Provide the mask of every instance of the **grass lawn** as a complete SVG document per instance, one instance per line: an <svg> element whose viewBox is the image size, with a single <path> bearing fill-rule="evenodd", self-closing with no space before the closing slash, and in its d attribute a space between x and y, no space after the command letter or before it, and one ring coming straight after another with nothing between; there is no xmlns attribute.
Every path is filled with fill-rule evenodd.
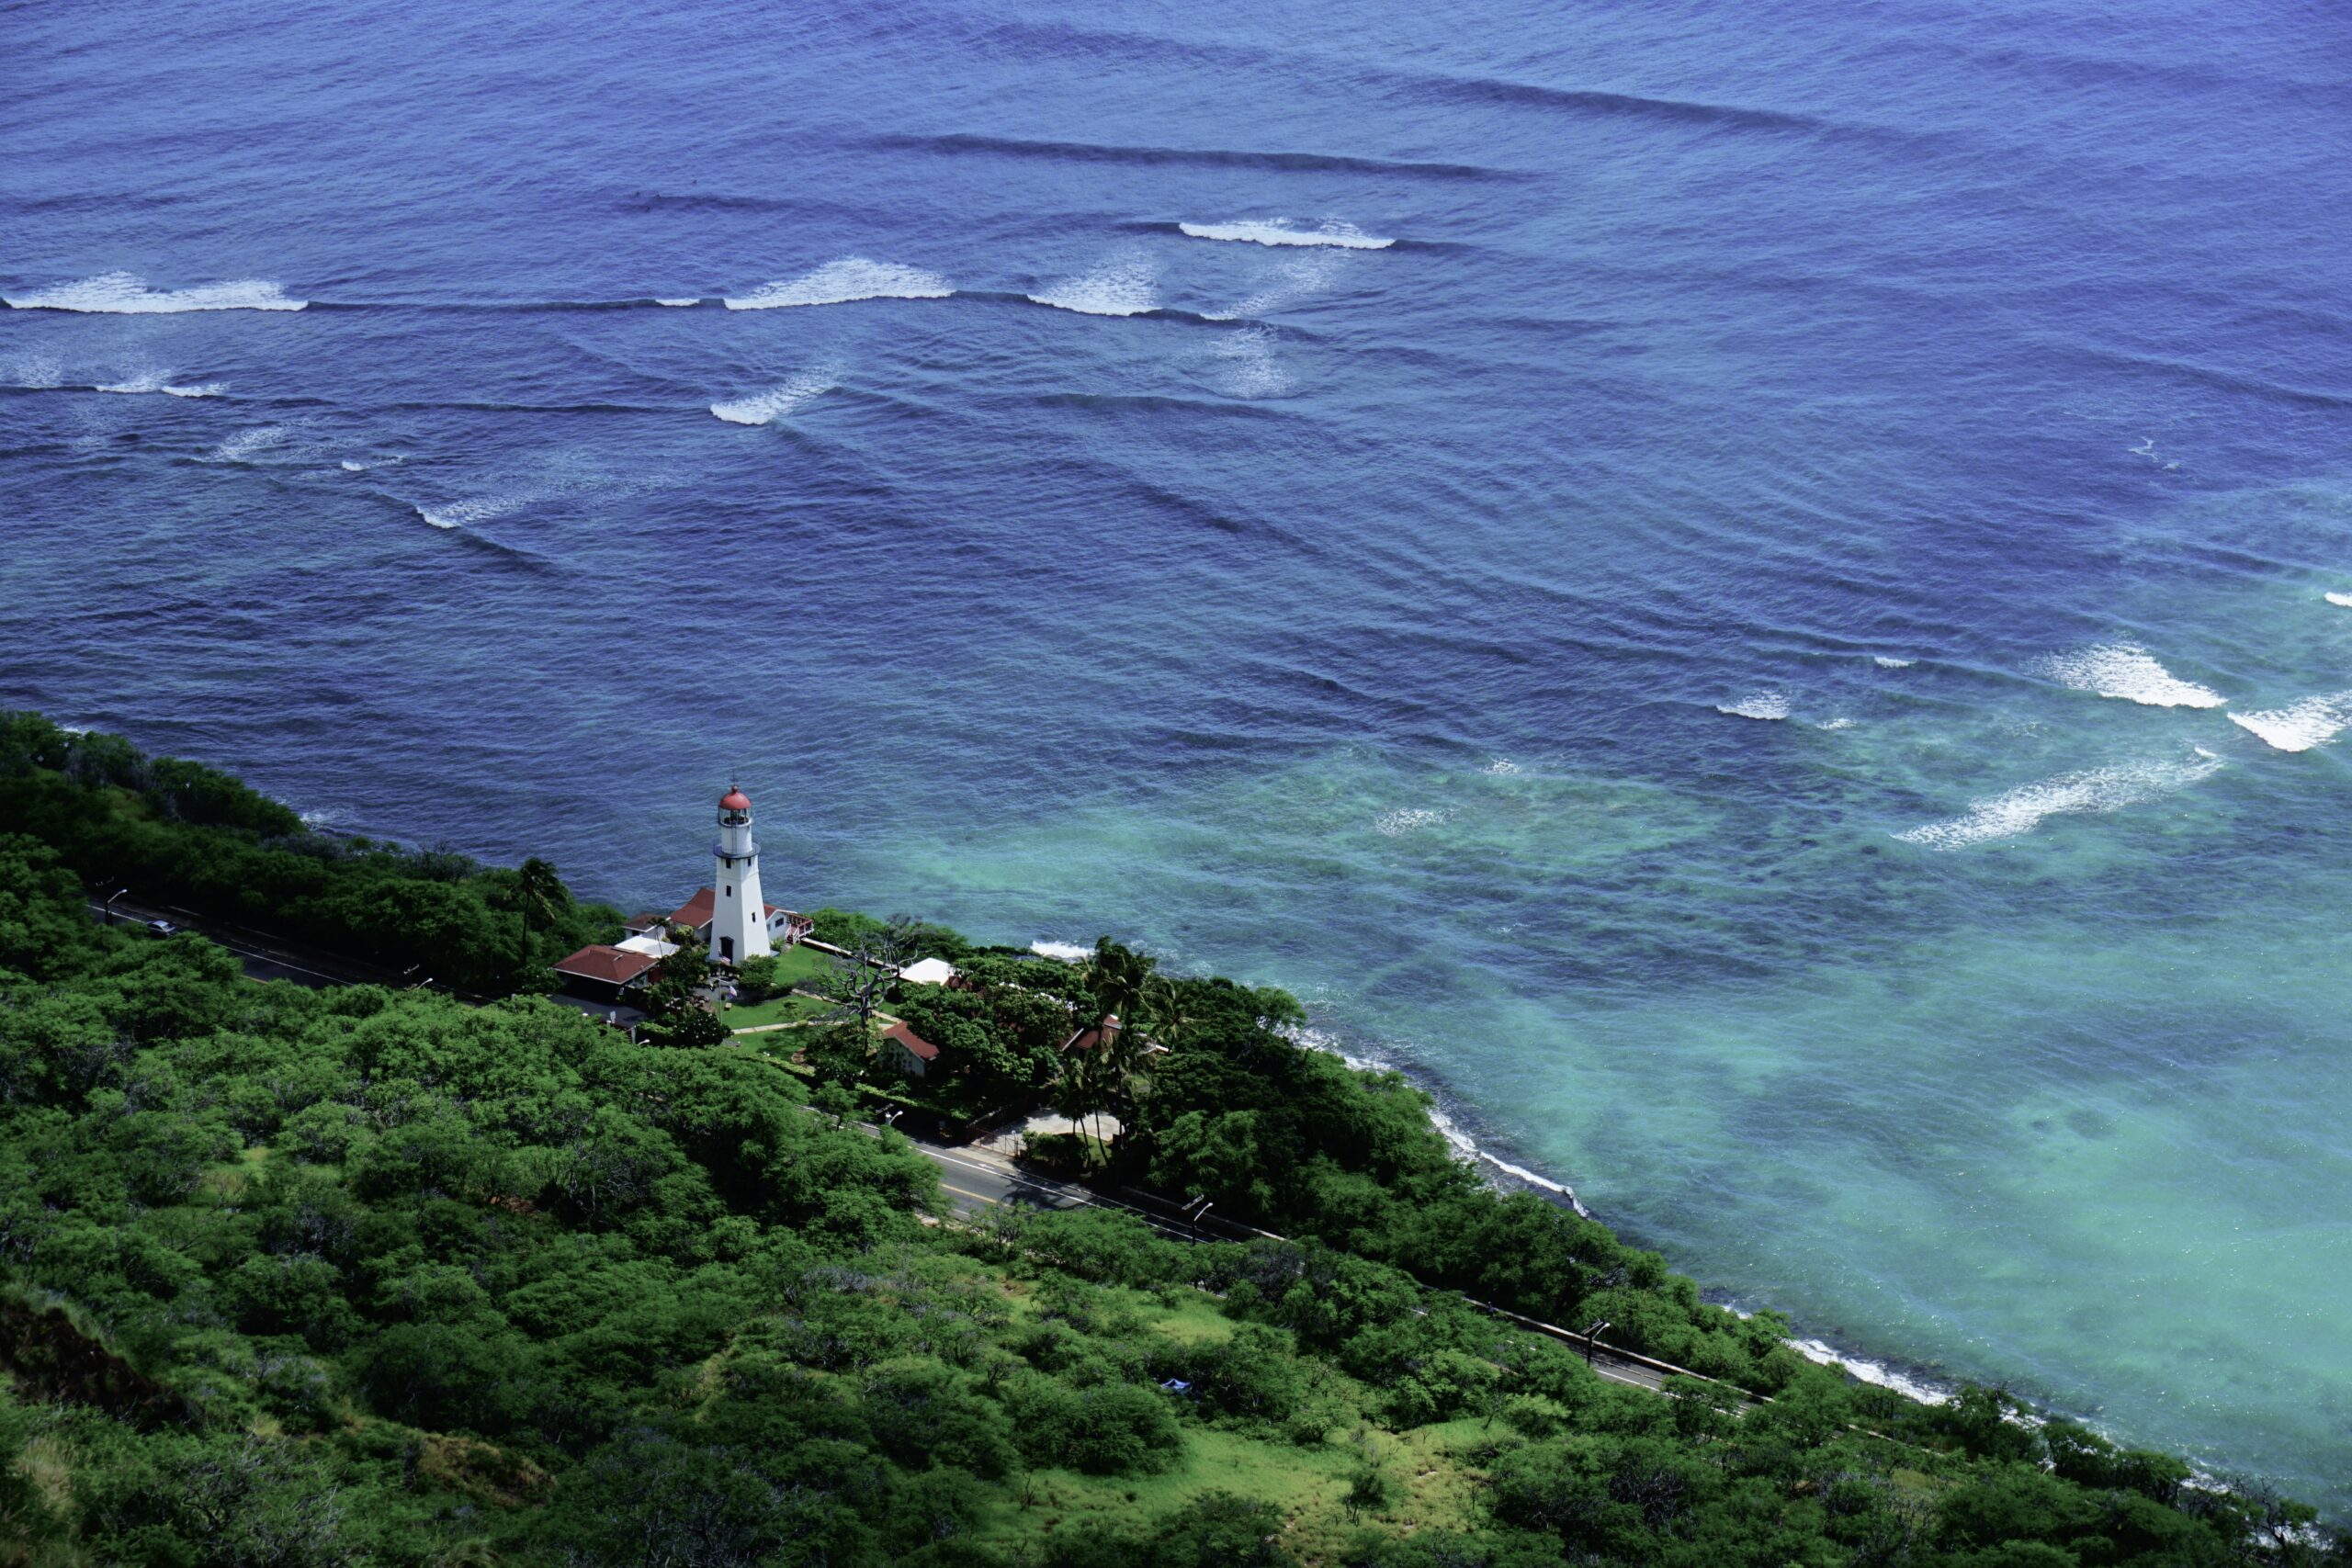
<svg viewBox="0 0 2352 1568"><path fill-rule="evenodd" d="M801 985L828 971L832 964L831 955L815 949L796 945L776 953L778 984L786 987Z"/></svg>
<svg viewBox="0 0 2352 1568"><path fill-rule="evenodd" d="M725 1021L730 1029L742 1030L768 1024L802 1021L821 1016L833 1006L823 999L785 993L755 1005L737 1005L726 1010Z"/></svg>

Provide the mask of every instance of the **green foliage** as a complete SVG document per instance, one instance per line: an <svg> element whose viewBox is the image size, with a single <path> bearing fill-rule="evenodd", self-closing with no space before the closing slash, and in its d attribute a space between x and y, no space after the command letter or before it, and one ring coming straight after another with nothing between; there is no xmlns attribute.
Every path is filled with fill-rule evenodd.
<svg viewBox="0 0 2352 1568"><path fill-rule="evenodd" d="M512 1564L632 1562L1281 1564L1301 1560L1420 1568L1583 1563L2165 1567L2343 1561L2304 1509L2249 1484L2228 1494L2188 1486L2186 1467L2063 1422L2030 1427L2007 1395L1979 1390L1931 1410L1785 1359L1778 1320L1716 1314L1658 1261L1550 1203L1487 1194L1433 1143L1418 1095L1283 1039L1279 995L1183 980L1140 1010L1172 1048L1136 1066L1130 1160L1304 1233L1300 1242L1179 1243L1121 1213L1000 1212L980 1227L942 1225L935 1168L898 1136L845 1123L855 1097L735 1050L650 1050L543 1000L474 1007L420 991L255 986L202 940L134 941L87 921L68 855L17 836L0 852L0 1564ZM98 792L130 822L254 836L286 827L253 800L112 744L0 717L0 784ZM1673 1379L1664 1395L1600 1382L1570 1348L1472 1309L1431 1284L1588 1309L1777 1393L1751 1406L1717 1382ZM440 857L407 859L406 909L463 913L440 894L469 887L527 944L570 917L550 871L488 874ZM1017 1043L1069 1018L1058 997L997 974L981 997L935 1010ZM849 1066L864 1062L854 1027L832 1037Z"/></svg>
<svg viewBox="0 0 2352 1568"><path fill-rule="evenodd" d="M618 935L617 911L575 901L548 863L532 860L517 870L485 868L447 852L414 852L315 833L290 811L224 774L180 759L148 759L119 736L67 733L35 715L0 712L0 819L49 847L84 883L131 887L135 898L184 905L216 919L300 934L304 941L398 971L413 969L447 986L492 993L543 990L550 964L580 946ZM12 911L0 906L0 968L30 974L12 942Z"/></svg>
<svg viewBox="0 0 2352 1568"><path fill-rule="evenodd" d="M780 960L775 954L751 956L738 965L736 987L741 999L750 1005L766 1000L787 987L780 980Z"/></svg>

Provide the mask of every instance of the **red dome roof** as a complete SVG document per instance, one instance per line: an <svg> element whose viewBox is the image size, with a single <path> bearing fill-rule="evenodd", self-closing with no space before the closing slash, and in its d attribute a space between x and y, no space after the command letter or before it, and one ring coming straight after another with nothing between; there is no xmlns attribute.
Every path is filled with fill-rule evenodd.
<svg viewBox="0 0 2352 1568"><path fill-rule="evenodd" d="M718 803L720 808L731 811L749 811L752 807L752 801L738 788L730 788L728 794L723 796Z"/></svg>

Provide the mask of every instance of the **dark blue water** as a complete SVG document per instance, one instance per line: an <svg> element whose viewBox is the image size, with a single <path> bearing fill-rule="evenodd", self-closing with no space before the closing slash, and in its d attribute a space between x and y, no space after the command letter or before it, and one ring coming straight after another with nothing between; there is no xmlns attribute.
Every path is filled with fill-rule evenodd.
<svg viewBox="0 0 2352 1568"><path fill-rule="evenodd" d="M710 797L739 777L759 803L779 899L924 912L996 940L1137 938L1176 962L1293 986L1333 1043L1442 1085L1458 1126L1726 1290L1852 1353L2009 1383L2115 1429L2344 1504L2352 1452L2347 783L2352 594L2352 99L2341 17L2318 5L1462 6L663 7L19 6L0 71L1 698L230 766L329 823L507 858L550 852L578 886L633 907L695 886Z"/></svg>

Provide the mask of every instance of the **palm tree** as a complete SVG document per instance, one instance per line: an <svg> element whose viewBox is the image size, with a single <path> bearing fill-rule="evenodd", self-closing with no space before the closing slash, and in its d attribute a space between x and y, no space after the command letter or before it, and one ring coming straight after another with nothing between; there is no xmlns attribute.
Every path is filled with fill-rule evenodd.
<svg viewBox="0 0 2352 1568"><path fill-rule="evenodd" d="M537 930L555 925L560 912L571 907L573 899L552 863L536 856L524 861L517 871L517 900L526 929Z"/></svg>
<svg viewBox="0 0 2352 1568"><path fill-rule="evenodd" d="M1087 1077L1095 1111L1116 1108L1122 1114L1122 1125L1132 1114L1133 1087L1139 1078L1154 1035L1173 1012L1174 989L1169 981L1156 974L1156 961L1103 935L1083 970L1083 982L1093 1001L1099 1023L1117 1020L1116 1029L1105 1027L1080 1072Z"/></svg>

